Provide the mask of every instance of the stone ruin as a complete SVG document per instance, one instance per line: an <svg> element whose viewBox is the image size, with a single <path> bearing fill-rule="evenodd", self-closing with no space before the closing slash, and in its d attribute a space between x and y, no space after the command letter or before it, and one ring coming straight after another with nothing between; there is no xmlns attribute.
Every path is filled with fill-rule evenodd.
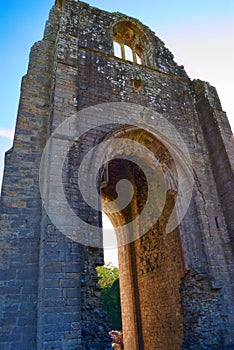
<svg viewBox="0 0 234 350"><path fill-rule="evenodd" d="M110 13L73 0L58 0L52 8L46 25L43 39L32 47L27 74L23 77L16 129L13 147L6 154L1 200L1 224L0 277L1 289L0 348L4 350L60 350L111 350L110 330L101 303L96 266L104 264L102 242L102 211L107 213L116 229L120 272L120 286L124 350L226 350L234 349L233 274L233 245L234 211L233 205L234 161L232 133L215 88L200 80L191 80L182 66L177 66L172 54L152 31L136 19L120 13ZM117 185L124 185L123 178L132 184L131 191L124 187L132 199L129 203L118 202ZM87 159L86 170L80 170L86 155L100 144L104 146ZM80 171L82 176L85 191L81 192L77 180ZM92 178L95 185L85 200L85 194L88 190ZM114 202L113 211L109 210L109 204Z"/></svg>

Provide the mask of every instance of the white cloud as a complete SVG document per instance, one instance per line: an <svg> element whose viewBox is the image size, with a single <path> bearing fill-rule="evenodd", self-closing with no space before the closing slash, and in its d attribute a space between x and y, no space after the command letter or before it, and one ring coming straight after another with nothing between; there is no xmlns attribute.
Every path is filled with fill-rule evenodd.
<svg viewBox="0 0 234 350"><path fill-rule="evenodd" d="M0 137L4 137L9 139L13 139L14 135L14 130L12 129L0 128Z"/></svg>

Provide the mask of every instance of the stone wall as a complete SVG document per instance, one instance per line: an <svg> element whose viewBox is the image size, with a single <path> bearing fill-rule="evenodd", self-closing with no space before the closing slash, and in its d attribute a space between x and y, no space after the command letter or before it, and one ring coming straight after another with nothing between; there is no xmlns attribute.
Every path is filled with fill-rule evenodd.
<svg viewBox="0 0 234 350"><path fill-rule="evenodd" d="M231 248L233 224L233 160L231 132L226 116L222 109L215 89L200 81L191 82L184 69L175 63L172 55L161 40L137 20L118 13L111 14L80 2L66 0L57 1L51 12L45 30L44 39L33 46L27 75L23 78L14 144L12 149L7 153L1 201L1 309L0 324L2 331L0 337L1 348L5 350L22 349L54 349L101 350L110 348L109 329L101 308L96 266L103 264L103 252L101 248L83 246L64 236L51 222L42 204L39 188L39 169L42 152L51 133L66 119L84 108L107 102L121 102L134 103L157 113L174 126L187 146L192 163L194 182L193 195L185 218L173 233L167 234L164 226L169 214L164 213L156 225L140 239L119 249L121 302L125 350L146 349L233 349L233 295L231 287L233 264ZM88 133L69 150L63 170L64 190L69 204L75 213L94 225L101 226L101 216L86 206L76 184L77 168L87 150L111 135L116 139L120 138L118 127L113 127L110 114L109 126L98 127L90 124ZM122 21L130 22L132 28L144 34L147 41L146 48L148 58L147 65L141 65L115 57L113 49L113 27ZM142 210L147 190L141 186L145 180L136 168L132 169L129 164L112 165L110 173L111 182L106 190L106 197L113 198L114 177L126 176L134 184L135 196L131 206L111 218L115 226L130 219ZM129 140L140 140L143 145L151 145L152 150L159 159L158 140L149 141L149 136L143 132L141 140L137 131L127 132ZM52 202L56 197L56 189L59 179L53 164L44 172L54 176L54 182L49 189L44 181L43 186L48 192L48 200ZM156 127L160 123L160 117L154 121Z"/></svg>

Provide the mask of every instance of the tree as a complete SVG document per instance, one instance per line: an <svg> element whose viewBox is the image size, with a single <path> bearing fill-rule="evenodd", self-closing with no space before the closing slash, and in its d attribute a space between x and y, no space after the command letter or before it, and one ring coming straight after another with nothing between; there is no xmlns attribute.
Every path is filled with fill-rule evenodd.
<svg viewBox="0 0 234 350"><path fill-rule="evenodd" d="M121 311L120 300L119 277L119 269L110 263L104 266L97 267L97 271L99 278L99 284L101 288L101 299L104 311L106 312L108 321L110 326L113 330L122 330Z"/></svg>

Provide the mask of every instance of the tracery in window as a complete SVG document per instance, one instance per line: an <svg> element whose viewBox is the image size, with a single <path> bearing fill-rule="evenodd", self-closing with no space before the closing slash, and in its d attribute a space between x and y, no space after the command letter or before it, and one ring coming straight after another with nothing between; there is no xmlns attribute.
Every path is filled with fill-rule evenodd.
<svg viewBox="0 0 234 350"><path fill-rule="evenodd" d="M123 21L116 24L114 28L113 36L114 44L114 55L117 57L139 64L147 64L147 47L148 41L144 33L133 23L129 21Z"/></svg>

